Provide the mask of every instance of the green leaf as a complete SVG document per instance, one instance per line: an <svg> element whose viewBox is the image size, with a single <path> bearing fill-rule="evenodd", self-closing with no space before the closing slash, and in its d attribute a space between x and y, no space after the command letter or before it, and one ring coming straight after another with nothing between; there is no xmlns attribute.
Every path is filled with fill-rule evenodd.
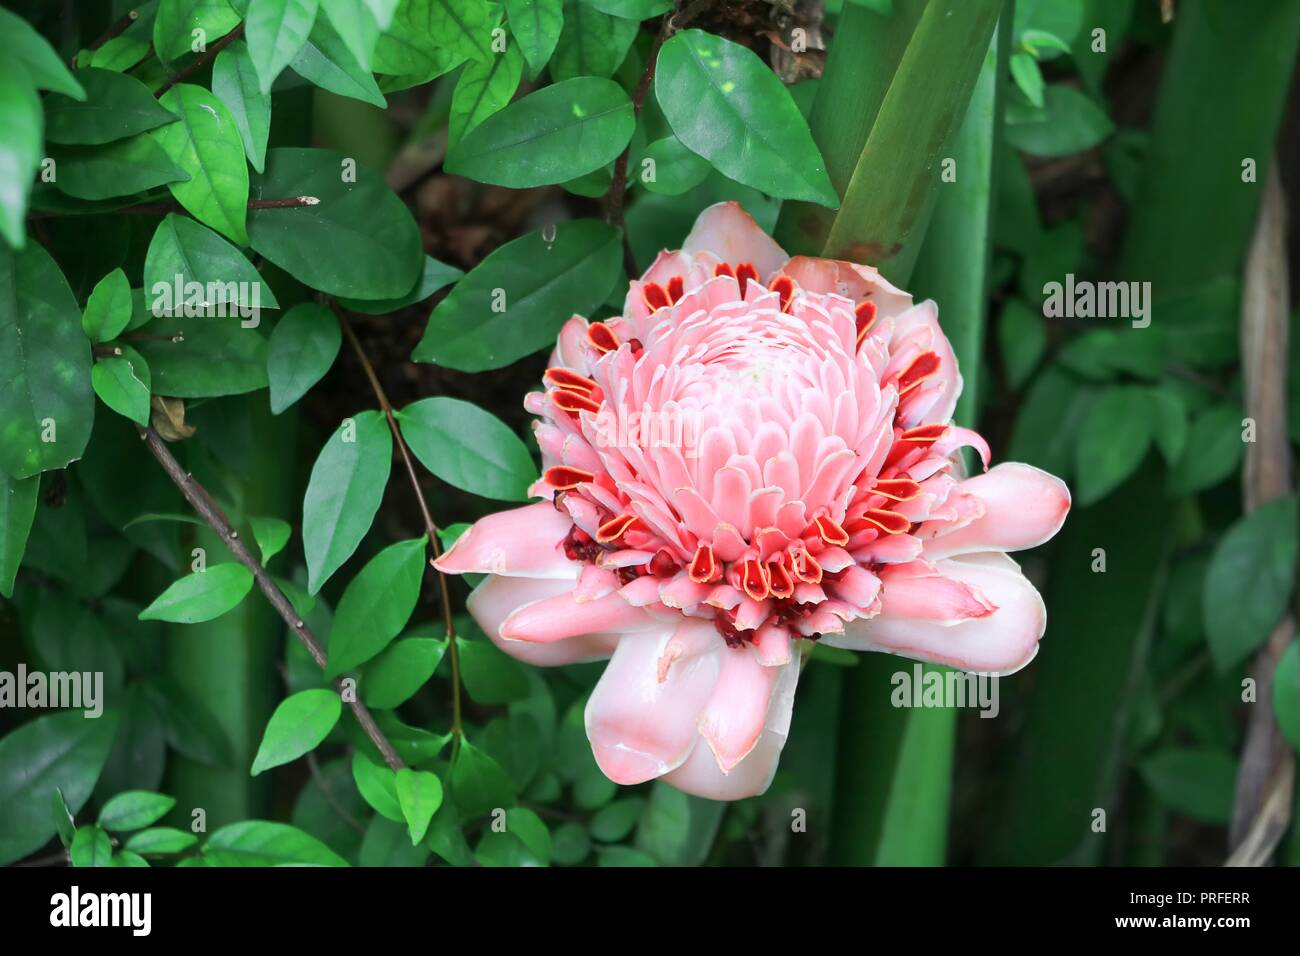
<svg viewBox="0 0 1300 956"><path fill-rule="evenodd" d="M432 312L424 335L411 356L418 362L431 362L462 371L483 371L503 367L526 355L552 345L563 323L576 313L590 315L605 300L622 276L621 244L618 232L597 220L578 220L558 224L553 242L546 242L540 229L493 250Z"/></svg>
<svg viewBox="0 0 1300 956"><path fill-rule="evenodd" d="M187 181L190 177L149 134L140 135L97 147L62 147L51 151L58 170L55 185L59 191L75 198L93 201L131 195L165 185Z"/></svg>
<svg viewBox="0 0 1300 956"><path fill-rule="evenodd" d="M331 150L282 148L268 152L266 174L253 179L252 190L254 198L315 197L319 203L296 208L258 209L249 213L249 235L252 248L305 284L328 294L363 299L393 298L411 291L425 262L419 232L409 210L376 173Z"/></svg>
<svg viewBox="0 0 1300 956"><path fill-rule="evenodd" d="M346 862L319 840L287 824L266 821L250 820L227 825L212 834L203 847L203 853L209 864L215 866L266 866L289 865L346 866Z"/></svg>
<svg viewBox="0 0 1300 956"><path fill-rule="evenodd" d="M616 842L625 838L635 827L645 806L645 800L638 798L627 798L614 801L597 812L591 821L590 827L592 838L608 843Z"/></svg>
<svg viewBox="0 0 1300 956"><path fill-rule="evenodd" d="M1076 467L1079 505L1086 506L1100 500L1132 474L1142 462L1152 437L1152 423L1145 389L1137 386L1113 386L1105 390L1092 405L1083 421L1076 448Z"/></svg>
<svg viewBox="0 0 1300 956"><path fill-rule="evenodd" d="M372 65L374 72L403 78L402 88L423 83L452 69L468 57L464 42L449 44L446 39L450 32L431 29L434 17L444 22L449 18L450 9L435 0L401 0L389 26L385 28L376 45ZM474 34L490 35L490 27L479 4L474 2L468 5L469 21L462 20ZM458 29L457 39L464 39ZM475 58L488 59L486 54ZM476 37L469 38L471 46Z"/></svg>
<svg viewBox="0 0 1300 956"><path fill-rule="evenodd" d="M116 719L108 714L98 719L87 719L80 710L68 710L39 717L24 724L0 739L0 804L5 808L0 817L0 865L11 863L38 849L56 834L56 823L50 812L50 800L57 790L61 792L70 812L75 813L87 802L111 749L116 731Z"/></svg>
<svg viewBox="0 0 1300 956"><path fill-rule="evenodd" d="M1219 672L1228 672L1262 646L1285 612L1294 582L1297 556L1297 502L1293 495L1269 501L1237 520L1217 544L1208 569L1202 594L1205 625L1211 655Z"/></svg>
<svg viewBox="0 0 1300 956"><path fill-rule="evenodd" d="M1226 825L1231 817L1237 769L1236 758L1225 752L1206 748L1170 747L1153 754L1140 762L1138 768L1143 780L1166 806L1178 813L1206 823Z"/></svg>
<svg viewBox="0 0 1300 956"><path fill-rule="evenodd" d="M137 351L125 345L118 345L120 355L99 357L92 368L91 380L95 392L110 409L142 426L148 426L150 419L151 376L147 363Z"/></svg>
<svg viewBox="0 0 1300 956"><path fill-rule="evenodd" d="M298 54L307 40L316 18L318 6L317 0L250 0L245 21L245 32L249 53L258 74L261 92L269 94L272 85L279 74Z"/></svg>
<svg viewBox="0 0 1300 956"><path fill-rule="evenodd" d="M382 816L397 823L405 823L396 789L396 780L395 773L387 767L376 764L359 751L355 751L352 760L352 774L358 790L365 801Z"/></svg>
<svg viewBox="0 0 1300 956"><path fill-rule="evenodd" d="M462 71L451 98L448 134L448 145L453 148L466 133L508 104L514 95L522 75L523 57L515 46L507 46L506 50L487 61L470 61Z"/></svg>
<svg viewBox="0 0 1300 956"><path fill-rule="evenodd" d="M549 864L553 851L551 835L545 824L535 811L521 807L512 807L506 811L506 831L514 836L544 865Z"/></svg>
<svg viewBox="0 0 1300 956"><path fill-rule="evenodd" d="M269 720L250 770L251 776L256 776L264 771L293 761L314 749L327 737L340 718L342 705L339 693L332 689L321 688L301 691L282 701Z"/></svg>
<svg viewBox="0 0 1300 956"><path fill-rule="evenodd" d="M0 595L8 599L13 596L15 576L22 560L35 512L40 480L37 476L16 480L0 469Z"/></svg>
<svg viewBox="0 0 1300 956"><path fill-rule="evenodd" d="M446 49L460 59L490 60L493 55L491 48L491 33L496 18L486 0L403 0L395 14L392 25L385 34L385 39L419 43L417 35L434 38L438 46ZM396 72L416 72L406 68ZM392 72L377 67L378 72ZM381 48L386 40L380 39Z"/></svg>
<svg viewBox="0 0 1300 956"><path fill-rule="evenodd" d="M369 561L348 585L339 601L330 631L326 676L333 678L367 661L383 650L405 626L418 600L425 562L426 538L422 537L390 545Z"/></svg>
<svg viewBox="0 0 1300 956"><path fill-rule="evenodd" d="M308 591L313 595L352 554L368 530L378 509L391 467L392 437L384 416L377 411L367 411L345 420L325 444L313 467L304 500L303 535L305 556L308 567Z"/></svg>
<svg viewBox="0 0 1300 956"><path fill-rule="evenodd" d="M412 845L418 845L424 838L434 814L442 803L443 789L440 779L432 773L404 768L396 772L396 791L400 807L406 821Z"/></svg>
<svg viewBox="0 0 1300 956"><path fill-rule="evenodd" d="M655 94L677 138L689 149L710 161L724 175L776 197L807 200L834 208L839 200L827 175L825 165L805 122L787 89L753 51L721 37L693 29L680 32L666 42L660 52L655 77Z"/></svg>
<svg viewBox="0 0 1300 956"><path fill-rule="evenodd" d="M201 572L194 572L176 581L138 615L140 620L160 620L190 624L211 620L224 614L238 605L248 593L253 583L253 576L244 566L234 562L226 562L212 566Z"/></svg>
<svg viewBox="0 0 1300 956"><path fill-rule="evenodd" d="M158 394L184 398L196 398L238 394L266 387L266 339L251 328L245 328L239 318L200 317L196 318L165 317L153 320L148 327L149 334L158 335L158 339L136 341L137 349L147 361L152 375L153 390Z"/></svg>
<svg viewBox="0 0 1300 956"><path fill-rule="evenodd" d="M1015 44L1029 46L1043 41L1035 39L1045 35L1050 36L1055 42L1054 48L1066 52L1082 26L1085 12L1085 0L1021 0L1016 4L1012 30Z"/></svg>
<svg viewBox="0 0 1300 956"><path fill-rule="evenodd" d="M1010 385L1014 388L1021 388L1036 368L1046 348L1048 336L1041 312L1032 309L1020 299L1011 299L1006 303L998 323L999 344Z"/></svg>
<svg viewBox="0 0 1300 956"><path fill-rule="evenodd" d="M1231 403L1219 403L1205 409L1196 415L1192 422L1180 457L1168 475L1168 486L1172 494L1189 494L1215 486L1236 472L1244 453L1243 426L1243 413L1240 407Z"/></svg>
<svg viewBox="0 0 1300 956"><path fill-rule="evenodd" d="M271 97L259 88L256 71L245 43L239 40L221 51L214 62L211 85L213 93L225 103L239 131L247 159L257 172L263 173L271 119Z"/></svg>
<svg viewBox="0 0 1300 956"><path fill-rule="evenodd" d="M260 308L278 308L278 302L269 286L241 251L211 230L186 217L171 213L161 221L149 245L144 264L144 289L150 300L152 314L178 316L187 311L192 317L198 309L215 310L217 315L234 315L238 306L253 319Z"/></svg>
<svg viewBox="0 0 1300 956"><path fill-rule="evenodd" d="M462 680L469 695L477 702L484 705L498 705L526 699L531 692L527 674L520 664L486 640L469 641L457 638Z"/></svg>
<svg viewBox="0 0 1300 956"><path fill-rule="evenodd" d="M535 80L552 55L563 27L563 0L505 0L509 28L517 42L528 65L528 76L530 80Z"/></svg>
<svg viewBox="0 0 1300 956"><path fill-rule="evenodd" d="M1010 57L1010 69L1017 86L1033 106L1041 108L1045 107L1043 77L1036 58L1028 52L1015 52Z"/></svg>
<svg viewBox="0 0 1300 956"><path fill-rule="evenodd" d="M273 414L279 414L299 399L329 371L340 349L342 336L338 322L328 308L317 303L307 302L293 307L278 322L271 333L267 355L267 372L270 389L270 406Z"/></svg>
<svg viewBox="0 0 1300 956"><path fill-rule="evenodd" d="M273 556L283 549L291 534L291 526L286 522L278 518L253 516L248 519L260 551L262 564L266 565Z"/></svg>
<svg viewBox="0 0 1300 956"><path fill-rule="evenodd" d="M387 107L387 102L368 68L361 65L346 40L323 18L319 18L308 40L289 65L293 71L316 86L338 95L359 100L381 108Z"/></svg>
<svg viewBox="0 0 1300 956"><path fill-rule="evenodd" d="M405 295L397 298L368 300L339 297L337 301L342 306L350 311L372 315L385 315L395 312L408 306L422 302L447 285L460 279L464 274L461 270L441 262L430 256L426 256L423 270L414 287Z"/></svg>
<svg viewBox="0 0 1300 956"><path fill-rule="evenodd" d="M373 54L381 32L381 27L373 11L351 0L321 0L320 8L337 34L344 41L356 62L364 70L371 71ZM318 14L317 27L323 20ZM395 0L391 6L396 7Z"/></svg>
<svg viewBox="0 0 1300 956"><path fill-rule="evenodd" d="M141 855L160 855L180 853L196 845L198 841L196 836L190 832L168 827L154 827L133 834L125 843L126 849Z"/></svg>
<svg viewBox="0 0 1300 956"><path fill-rule="evenodd" d="M657 780L651 787L649 802L640 820L635 841L637 848L648 853L661 864L676 866L696 866L702 864L713 842L725 804L688 795Z"/></svg>
<svg viewBox="0 0 1300 956"><path fill-rule="evenodd" d="M445 640L425 637L412 637L396 640L365 665L361 672L359 684L363 701L371 708L385 709L396 707L408 699L431 678L445 654L447 645Z"/></svg>
<svg viewBox="0 0 1300 956"><path fill-rule="evenodd" d="M0 60L8 61L21 69L36 87L79 99L87 95L58 54L40 34L22 18L0 7ZM6 128L6 136L13 134L12 128Z"/></svg>
<svg viewBox="0 0 1300 956"><path fill-rule="evenodd" d="M645 20L666 12L672 8L672 0L583 0L592 7L609 15L637 20Z"/></svg>
<svg viewBox="0 0 1300 956"><path fill-rule="evenodd" d="M585 860L591 849L591 840L585 827L575 823L563 823L556 830L553 836L553 858L555 862L564 865L577 865Z"/></svg>
<svg viewBox="0 0 1300 956"><path fill-rule="evenodd" d="M484 497L510 501L528 500L528 488L537 478L537 470L526 447L520 438L496 417L471 403L436 395L416 402L395 413L406 443L428 470L453 486Z"/></svg>
<svg viewBox="0 0 1300 956"><path fill-rule="evenodd" d="M550 60L549 69L552 79L557 82L580 76L611 77L624 60L639 29L637 20L608 15L584 0L566 0L563 10L563 29Z"/></svg>
<svg viewBox="0 0 1300 956"><path fill-rule="evenodd" d="M53 93L46 102L46 138L49 142L68 144L102 144L115 141L177 121L177 117L158 103L149 88L132 76L107 70L91 68L79 71L78 76L84 85L86 96L81 100Z"/></svg>
<svg viewBox="0 0 1300 956"><path fill-rule="evenodd" d="M1006 140L1014 147L1032 155L1049 157L1062 156L1086 150L1098 145L1114 131L1114 125L1101 108L1089 97L1075 88L1061 84L1053 84L1046 87L1044 108L1041 114L1026 122L1008 123L1005 129Z"/></svg>
<svg viewBox="0 0 1300 956"><path fill-rule="evenodd" d="M231 112L221 100L203 87L181 83L167 91L158 102L180 117L180 121L155 130L150 133L172 160L190 176L189 181L168 183L168 187L175 199L198 219L241 246L248 244L246 221L249 192L249 176L239 129Z"/></svg>
<svg viewBox="0 0 1300 956"><path fill-rule="evenodd" d="M100 280L91 292L82 316L82 327L92 342L100 343L113 340L124 330L132 315L132 301L130 285L123 270L118 267Z"/></svg>
<svg viewBox="0 0 1300 956"><path fill-rule="evenodd" d="M78 829L69 848L69 855L72 866L80 868L109 866L112 853L112 845L108 834L100 827L91 825Z"/></svg>
<svg viewBox="0 0 1300 956"><path fill-rule="evenodd" d="M150 53L150 45L146 39L127 34L112 38L92 53L87 66L124 72L142 61Z"/></svg>
<svg viewBox="0 0 1300 956"><path fill-rule="evenodd" d="M163 794L146 791L128 791L116 795L102 806L96 822L103 828L114 831L134 831L147 827L162 818L177 804L174 798Z"/></svg>
<svg viewBox="0 0 1300 956"><path fill-rule="evenodd" d="M1300 752L1300 645L1292 641L1282 654L1274 674L1272 690L1274 713L1283 736L1296 751Z"/></svg>
<svg viewBox="0 0 1300 956"><path fill-rule="evenodd" d="M0 192L0 233L10 246L17 248L25 243L25 217L33 180L42 159L43 121L41 102L28 77L24 75L20 66L5 62L0 65L0 113L5 119L5 134L0 139L0 180L6 185ZM0 14L9 15L0 8Z"/></svg>
<svg viewBox="0 0 1300 956"><path fill-rule="evenodd" d="M466 740L462 740L452 764L450 785L453 797L462 818L470 819L486 814L494 809L507 807L515 802L515 788L510 778L497 762Z"/></svg>
<svg viewBox="0 0 1300 956"><path fill-rule="evenodd" d="M521 188L560 183L593 171L615 159L628 143L635 128L635 117L629 97L613 80L584 76L551 85L521 98L483 121L449 151L445 165L446 171L486 183Z"/></svg>
<svg viewBox="0 0 1300 956"><path fill-rule="evenodd" d="M692 152L673 135L655 141L648 146L636 174L636 181L641 183L648 191L664 195L679 195L692 189L705 180L712 168L708 161ZM646 164L648 159L653 165Z"/></svg>
<svg viewBox="0 0 1300 956"><path fill-rule="evenodd" d="M81 457L90 435L94 411L90 377L91 349L80 325L80 310L58 266L41 245L33 243L17 253L0 247L0 468L14 478L24 478L46 470L60 468Z"/></svg>
<svg viewBox="0 0 1300 956"><path fill-rule="evenodd" d="M153 41L155 50L164 63L168 64L194 51L195 31L200 31L205 46L209 46L235 28L240 23L240 17L226 0L160 0L153 28Z"/></svg>
<svg viewBox="0 0 1300 956"><path fill-rule="evenodd" d="M1152 387L1148 393L1152 403L1153 419L1153 437L1167 463L1173 465L1179 461L1186 447L1189 433L1187 410L1184 402L1178 393L1163 387Z"/></svg>

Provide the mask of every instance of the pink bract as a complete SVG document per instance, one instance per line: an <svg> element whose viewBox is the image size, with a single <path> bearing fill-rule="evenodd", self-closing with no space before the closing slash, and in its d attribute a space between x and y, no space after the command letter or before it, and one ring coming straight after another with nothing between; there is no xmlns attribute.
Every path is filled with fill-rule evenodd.
<svg viewBox="0 0 1300 956"><path fill-rule="evenodd" d="M545 378L545 390L527 396L545 471L532 491L547 500L483 518L437 563L443 572L490 574L469 598L470 612L496 644L523 661L546 666L610 658L586 706L586 730L599 766L614 782L631 785L660 777L684 791L713 799L736 799L764 792L786 739L803 649L811 639L841 648L889 652L978 672L1010 673L1032 660L1045 627L1044 602L1005 552L1037 546L1057 533L1070 506L1069 491L1059 479L1028 465L1008 463L966 479L957 451L974 447L987 466L990 451L980 435L950 423L963 382L932 302L916 304L867 265L786 255L736 203L706 208L679 252L663 252L640 281L631 281L622 315L596 324L576 315L562 329Z"/></svg>

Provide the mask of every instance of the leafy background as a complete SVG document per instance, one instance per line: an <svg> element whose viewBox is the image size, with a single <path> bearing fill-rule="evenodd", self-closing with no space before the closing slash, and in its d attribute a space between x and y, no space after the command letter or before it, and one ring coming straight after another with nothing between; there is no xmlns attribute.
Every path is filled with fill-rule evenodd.
<svg viewBox="0 0 1300 956"><path fill-rule="evenodd" d="M694 0L114 0L110 3L9 3L0 12L0 653L0 667L103 672L105 715L0 709L0 862L87 865L522 865L1218 863L1234 848L1245 862L1300 862L1289 785L1300 740L1300 654L1290 636L1298 518L1288 476L1300 425L1298 348L1287 346L1287 269L1299 261L1282 228L1300 149L1292 75L1300 34L1300 5L1284 0L1017 0ZM1077 505L1061 537L1025 560L1048 601L1050 626L1035 664L1002 685L1001 718L888 706L894 662L817 649L807 665L781 770L766 796L724 806L658 784L618 789L593 764L580 717L600 665L527 670L496 651L464 613L464 582L441 582L426 560L482 514L525 499L537 457L520 399L538 380L557 327L574 311L598 319L620 307L625 279L680 242L699 209L736 198L791 251L861 258L939 306L968 383L958 417L988 434L996 457L1033 462L1069 480ZM1151 282L1151 324L1044 317L1044 285L1067 276ZM145 291L177 274L202 282L260 282L261 322L152 316ZM506 312L484 307L503 288Z"/></svg>

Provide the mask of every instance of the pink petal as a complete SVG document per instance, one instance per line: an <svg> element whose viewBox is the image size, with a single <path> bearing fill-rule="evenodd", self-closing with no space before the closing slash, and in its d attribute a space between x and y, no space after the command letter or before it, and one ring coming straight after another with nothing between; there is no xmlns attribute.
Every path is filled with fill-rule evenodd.
<svg viewBox="0 0 1300 956"><path fill-rule="evenodd" d="M917 564L882 569L881 614L896 619L910 619L954 625L968 619L989 616L996 608L978 588L940 572L916 571Z"/></svg>
<svg viewBox="0 0 1300 956"><path fill-rule="evenodd" d="M564 593L573 587L573 582L547 579L511 578L491 576L471 593L466 606L476 622L497 646L519 660L538 666L555 666L608 658L612 653L618 637L612 634L590 634L548 644L540 644L503 640L499 633L502 622L517 609L528 604Z"/></svg>
<svg viewBox="0 0 1300 956"><path fill-rule="evenodd" d="M449 574L482 573L507 576L574 580L580 568L579 564L566 558L559 546L573 525L569 516L560 512L549 502L541 502L490 515L479 520L466 532L434 564L440 570Z"/></svg>
<svg viewBox="0 0 1300 956"><path fill-rule="evenodd" d="M945 534L941 524L920 528L921 536L934 535L924 542L924 555L931 559L987 550L1011 551L1036 547L1053 537L1061 527L1070 508L1071 498L1067 486L1058 478L1032 466L1020 463L1002 463L984 474L964 480L959 487L962 492L976 496L984 502L985 514L966 525Z"/></svg>
<svg viewBox="0 0 1300 956"><path fill-rule="evenodd" d="M713 751L723 772L728 773L747 756L757 743L764 729L772 690L782 668L761 665L754 650L748 646L728 647L720 652L721 668L717 681L699 719L699 730Z"/></svg>
<svg viewBox="0 0 1300 956"><path fill-rule="evenodd" d="M683 656L672 662L661 680L659 662L675 632L666 628L623 636L585 707L585 727L597 763L609 779L624 786L642 783L675 769L687 758L697 739L696 721L716 681L720 664L717 652ZM708 622L686 621L676 629L714 629ZM726 647L714 631L717 648Z"/></svg>
<svg viewBox="0 0 1300 956"><path fill-rule="evenodd" d="M603 632L624 633L653 627L653 620L643 608L633 606L619 593L613 593L593 601L583 602L571 591L543 599L519 608L502 622L499 632L503 640L549 643L585 634Z"/></svg>
<svg viewBox="0 0 1300 956"><path fill-rule="evenodd" d="M778 271L788 258L784 251L736 201L727 201L708 207L700 214L682 247L684 252L693 253L707 250L733 266L746 261L752 263L762 279Z"/></svg>

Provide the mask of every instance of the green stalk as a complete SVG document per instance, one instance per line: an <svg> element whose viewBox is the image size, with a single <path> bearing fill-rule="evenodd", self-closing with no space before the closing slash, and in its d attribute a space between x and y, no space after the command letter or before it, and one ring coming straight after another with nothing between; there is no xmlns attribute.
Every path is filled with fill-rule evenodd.
<svg viewBox="0 0 1300 956"><path fill-rule="evenodd" d="M901 667L897 658L873 654L846 675L840 731L840 771L833 824L836 862L850 864L905 865L940 865L945 857L957 710L950 708L899 709L890 705L891 678ZM956 351L965 385L956 416L963 424L972 424L986 310L995 140L999 113L999 78L1005 71L1005 41L990 42L965 117L952 148L956 181L942 184L912 285L917 297L932 297L941 304L940 320ZM925 673L944 673L947 668L926 666Z"/></svg>

